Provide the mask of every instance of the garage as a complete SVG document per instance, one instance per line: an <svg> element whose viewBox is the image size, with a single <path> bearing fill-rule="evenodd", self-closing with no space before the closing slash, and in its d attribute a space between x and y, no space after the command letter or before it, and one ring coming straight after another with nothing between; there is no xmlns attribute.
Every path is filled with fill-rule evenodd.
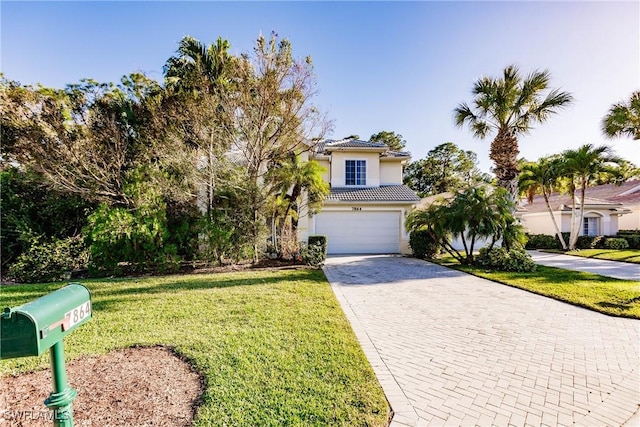
<svg viewBox="0 0 640 427"><path fill-rule="evenodd" d="M315 234L328 236L328 254L400 253L400 211L323 211L315 216Z"/></svg>

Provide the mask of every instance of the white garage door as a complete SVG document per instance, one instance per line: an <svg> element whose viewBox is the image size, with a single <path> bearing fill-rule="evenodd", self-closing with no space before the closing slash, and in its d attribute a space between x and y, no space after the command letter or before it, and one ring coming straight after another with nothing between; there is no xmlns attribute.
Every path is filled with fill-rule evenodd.
<svg viewBox="0 0 640 427"><path fill-rule="evenodd" d="M378 212L360 211L338 212L324 211L315 216L315 233L328 236L328 250L329 254L366 253L399 253L400 239L400 212Z"/></svg>

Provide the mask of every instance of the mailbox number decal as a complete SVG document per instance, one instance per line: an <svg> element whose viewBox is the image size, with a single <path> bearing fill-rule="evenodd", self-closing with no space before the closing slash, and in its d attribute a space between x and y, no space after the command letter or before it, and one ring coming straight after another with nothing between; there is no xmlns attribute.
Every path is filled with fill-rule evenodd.
<svg viewBox="0 0 640 427"><path fill-rule="evenodd" d="M65 317L69 319L69 328L73 327L76 324L80 322L91 313L91 305L90 301L88 301L71 310L65 314Z"/></svg>

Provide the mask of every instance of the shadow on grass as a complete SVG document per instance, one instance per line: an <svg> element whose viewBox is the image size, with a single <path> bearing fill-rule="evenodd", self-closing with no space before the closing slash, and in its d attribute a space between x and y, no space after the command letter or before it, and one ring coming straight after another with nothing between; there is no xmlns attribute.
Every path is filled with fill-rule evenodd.
<svg viewBox="0 0 640 427"><path fill-rule="evenodd" d="M633 306L628 304L618 303L614 303L603 301L601 302L596 303L597 306L608 309L614 309L624 311L626 311L632 308L633 308Z"/></svg>
<svg viewBox="0 0 640 427"><path fill-rule="evenodd" d="M321 270L302 269L293 271L289 270L285 272L262 272L258 274L254 272L236 274L245 276L240 278L228 277L237 273L226 273L218 280L215 275L186 275L173 277L169 276L141 278L129 279L94 279L80 282L89 288L92 295L97 297L110 296L126 296L124 295L171 293L184 291L274 284L291 281L325 281L325 276ZM5 299L29 301L67 285L66 283L58 284L38 284L13 286L4 290ZM245 274L252 275L246 278Z"/></svg>
<svg viewBox="0 0 640 427"><path fill-rule="evenodd" d="M554 285L566 283L572 283L576 281L593 282L598 284L609 283L616 283L625 282L624 280L605 276L601 276L593 273L575 271L554 267L545 266L538 264L535 272L504 272L486 271L482 268L470 266L448 265L448 267L456 269L480 276L484 273L494 278L509 280L517 280L530 279L538 284L549 285Z"/></svg>

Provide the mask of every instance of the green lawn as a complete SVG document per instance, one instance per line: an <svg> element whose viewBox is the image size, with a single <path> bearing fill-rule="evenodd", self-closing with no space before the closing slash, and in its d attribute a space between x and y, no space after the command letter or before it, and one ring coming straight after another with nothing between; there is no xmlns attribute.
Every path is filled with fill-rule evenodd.
<svg viewBox="0 0 640 427"><path fill-rule="evenodd" d="M212 275L173 276L140 279L98 280L83 282L92 292L93 319L65 338L67 359L85 355L103 354L111 350L136 345L168 345L190 360L204 376L206 385L202 406L198 410L195 425L237 425L254 426L299 425L361 425L382 426L388 423L390 412L384 395L322 271L299 270L247 272ZM3 287L0 291L3 307L19 305L59 288L60 284ZM20 373L49 366L48 351L43 356L0 361L0 374Z"/></svg>
<svg viewBox="0 0 640 427"><path fill-rule="evenodd" d="M537 271L530 273L500 272L488 271L482 268L470 266L462 266L451 257L444 257L437 262L443 265L463 271L497 282L526 290L610 315L640 319L640 284L636 281L621 280L588 273L572 271L538 265Z"/></svg>
<svg viewBox="0 0 640 427"><path fill-rule="evenodd" d="M614 249L583 249L580 250L565 252L565 254L590 258L619 261L640 264L640 249L612 250Z"/></svg>

